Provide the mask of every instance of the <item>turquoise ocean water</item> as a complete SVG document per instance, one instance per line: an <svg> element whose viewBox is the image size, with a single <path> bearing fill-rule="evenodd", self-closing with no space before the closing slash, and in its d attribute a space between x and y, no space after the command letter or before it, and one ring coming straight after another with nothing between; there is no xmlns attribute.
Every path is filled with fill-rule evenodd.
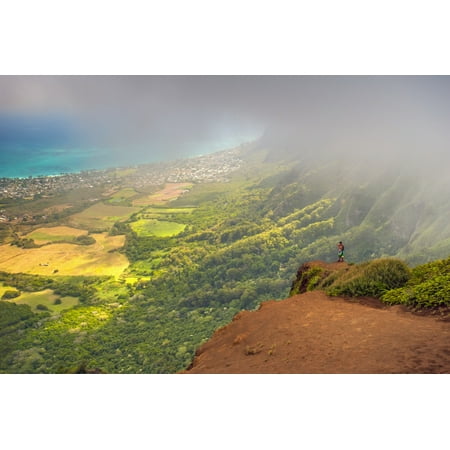
<svg viewBox="0 0 450 450"><path fill-rule="evenodd" d="M118 167L127 167L158 162L167 162L183 158L188 158L233 148L252 139L233 139L210 143L206 142L186 147L178 151L174 150L133 151L121 150L123 151L93 148L68 148L58 147L54 148L40 147L14 147L10 145L6 148L0 147L0 178L21 178L59 175L65 173L75 173L88 170L100 170Z"/></svg>
<svg viewBox="0 0 450 450"><path fill-rule="evenodd" d="M196 140L169 142L150 142L145 147L141 141L139 146L132 144L123 148L99 148L85 143L90 140L81 138L79 130L75 129L65 117L51 116L25 116L0 113L0 178L21 178L58 175L66 173L75 173L88 170L99 170L117 167L125 167L158 162L166 162L215 152L235 147L244 142L252 141L260 134L254 130L222 131L215 136Z"/></svg>
<svg viewBox="0 0 450 450"><path fill-rule="evenodd" d="M135 158L129 154L122 157L117 154L112 155L107 150L91 149L65 149L61 148L45 149L16 149L12 152L10 148L6 151L0 151L0 178L4 177L11 178L21 178L42 176L59 175L65 173L74 173L89 170L99 170L114 167L128 166L152 162L150 158Z"/></svg>

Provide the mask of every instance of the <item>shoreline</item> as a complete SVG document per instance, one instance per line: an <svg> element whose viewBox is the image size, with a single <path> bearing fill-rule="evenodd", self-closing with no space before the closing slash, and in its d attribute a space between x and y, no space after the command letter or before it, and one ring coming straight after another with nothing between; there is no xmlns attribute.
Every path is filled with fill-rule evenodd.
<svg viewBox="0 0 450 450"><path fill-rule="evenodd" d="M128 185L139 190L169 182L200 182L223 181L228 180L229 174L239 168L242 163L240 156L241 148L235 148L200 156L169 161L152 162L135 165L111 167L104 169L93 169L70 173L63 173L56 175L31 176L23 178L12 178L6 177L0 178L0 201L7 198L10 205L12 200L32 200L38 197L48 197L60 192L82 188L93 188L102 185Z"/></svg>
<svg viewBox="0 0 450 450"><path fill-rule="evenodd" d="M182 162L205 158L213 157L216 155L238 151L243 148L241 147L249 144L247 143L243 143L235 147L220 150L209 153L196 154L191 156L182 157L169 160L157 160L134 163L135 164L125 165L111 166L103 168L94 168L84 169L67 172L62 172L55 174L44 174L21 176L4 176L0 175L0 181L29 180L55 178L59 178L67 176L77 176L85 174L89 175L94 174L106 173L114 171L122 170L152 168L152 166L167 165L173 165Z"/></svg>

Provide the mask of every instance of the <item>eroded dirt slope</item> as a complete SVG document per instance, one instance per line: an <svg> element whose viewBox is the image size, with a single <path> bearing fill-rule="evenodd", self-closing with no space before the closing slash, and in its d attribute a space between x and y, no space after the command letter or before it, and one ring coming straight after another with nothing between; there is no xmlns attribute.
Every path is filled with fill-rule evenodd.
<svg viewBox="0 0 450 450"><path fill-rule="evenodd" d="M182 373L328 373L450 373L450 323L438 317L416 315L399 306L385 307L376 300L357 300L329 297L320 291L313 291L291 297L282 301L271 301L263 303L258 311L239 313L230 324L220 329L198 351L191 368Z"/></svg>

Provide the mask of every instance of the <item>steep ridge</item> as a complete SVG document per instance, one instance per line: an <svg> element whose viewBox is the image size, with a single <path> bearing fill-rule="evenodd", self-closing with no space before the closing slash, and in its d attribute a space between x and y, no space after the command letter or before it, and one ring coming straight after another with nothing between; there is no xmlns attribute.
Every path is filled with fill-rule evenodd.
<svg viewBox="0 0 450 450"><path fill-rule="evenodd" d="M332 374L345 373L357 374L372 373L450 373L450 326L448 319L430 315L417 315L400 306L386 306L376 299L370 298L353 299L341 297L329 297L322 291L312 291L299 294L282 301L269 301L262 303L257 311L243 311L236 315L231 323L220 329L197 352L192 364L184 373L229 373L255 374L260 373L328 373ZM324 263L315 263L330 270L345 269L345 265L329 267Z"/></svg>

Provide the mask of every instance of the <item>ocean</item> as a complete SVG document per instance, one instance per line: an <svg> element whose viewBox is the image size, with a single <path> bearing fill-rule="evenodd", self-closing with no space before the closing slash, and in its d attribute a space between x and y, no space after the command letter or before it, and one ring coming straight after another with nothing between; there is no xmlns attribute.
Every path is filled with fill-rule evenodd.
<svg viewBox="0 0 450 450"><path fill-rule="evenodd" d="M93 146L87 137L83 138L78 130L65 117L53 116L26 116L0 113L0 178L21 178L58 175L66 173L75 173L88 170L100 170L118 167L125 167L158 162L165 162L197 156L231 148L255 139L254 131L247 131L220 133L215 138L211 137L183 142L182 140L159 142L154 140L144 147L142 140L139 146L134 143L119 149L116 144L110 148Z"/></svg>
<svg viewBox="0 0 450 450"><path fill-rule="evenodd" d="M120 167L126 167L159 162L168 162L180 159L184 159L233 148L241 144L244 140L223 140L215 142L206 142L178 149L172 149L140 151L97 148L47 147L43 145L30 145L26 146L16 145L0 146L0 178L22 178L60 175L66 173L75 173L88 170L101 170Z"/></svg>
<svg viewBox="0 0 450 450"><path fill-rule="evenodd" d="M100 170L115 167L129 166L153 162L150 158L134 158L129 153L122 156L116 153L112 154L106 150L102 149L76 149L72 148L68 149L60 148L16 148L12 150L10 146L8 150L0 149L0 178L25 178L30 177L59 175L65 173L75 173L88 170Z"/></svg>

